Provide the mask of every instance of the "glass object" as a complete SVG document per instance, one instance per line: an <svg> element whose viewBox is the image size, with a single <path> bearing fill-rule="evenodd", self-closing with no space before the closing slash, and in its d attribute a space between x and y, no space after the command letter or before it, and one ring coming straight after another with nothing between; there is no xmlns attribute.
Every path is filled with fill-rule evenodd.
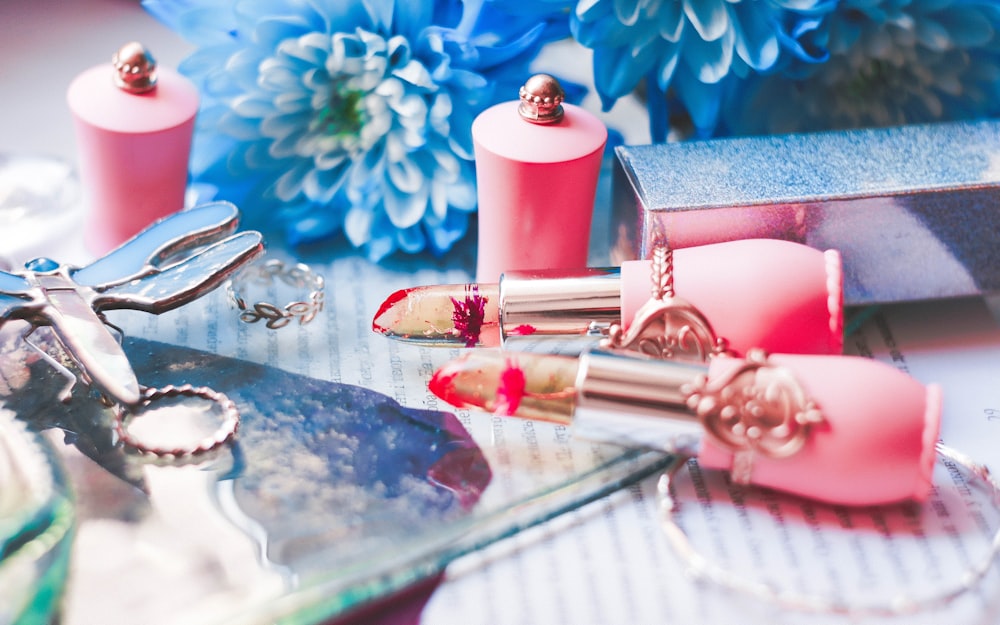
<svg viewBox="0 0 1000 625"><path fill-rule="evenodd" d="M29 380L6 399L33 428L72 432L62 450L80 500L80 527L61 623L83 623L318 623L407 587L440 571L454 558L607 493L663 467L665 456L572 440L567 429L533 421L528 429L509 420L476 419L488 429L485 439L474 436L452 412L403 406L390 396L362 386L322 380L248 361L142 339L126 339L124 345L142 385L190 384L208 386L234 400L242 415L237 443L201 460L178 462L129 454L113 437L112 414L78 384L68 405L55 400L64 380L10 336L6 367L20 358ZM163 436L183 439L184 433L164 422ZM118 587L111 602L105 588L126 577L131 583ZM152 422L145 435L154 441L158 435ZM55 348L41 336L40 348Z"/></svg>
<svg viewBox="0 0 1000 625"><path fill-rule="evenodd" d="M81 242L75 245L74 235L81 228L83 220L79 182L70 164L52 157L6 154L0 153L0 269L18 267L36 257L51 254L53 249L59 248L61 260L69 262L78 260L85 256Z"/></svg>
<svg viewBox="0 0 1000 625"><path fill-rule="evenodd" d="M18 625L49 624L59 604L58 600L66 579L69 550L74 519L72 503L66 490L61 471L45 441L27 429L24 423L15 419L13 412L0 404L0 622Z"/></svg>
<svg viewBox="0 0 1000 625"><path fill-rule="evenodd" d="M223 289L158 316L127 310L107 312L109 320L125 331L124 349L142 386L185 385L208 386L234 400L243 416L236 444L196 461L174 462L127 453L114 434L114 414L77 383L67 404L57 399L66 381L23 341L24 324L9 320L0 327L0 398L29 432L46 432L65 443L53 446L74 495L74 517L66 499L54 499L52 528L67 528L49 543L51 552L16 578L36 580L17 597L57 612L59 625L207 624L320 624L434 576L455 558L595 499L664 467L667 456L576 440L565 427L452 410L426 391L426 381L435 369L453 356L452 350L400 345L370 331L372 317L387 294L411 285L469 282L472 249L458 247L446 258L372 264L357 254L329 248L295 256L324 278L327 288L324 308L311 323L273 332L258 324L243 324ZM60 359L59 347L46 327L31 335L37 347ZM0 583L0 596L6 600L15 587ZM0 578L13 568L6 558L0 562ZM289 254L287 250L268 249L268 256Z"/></svg>

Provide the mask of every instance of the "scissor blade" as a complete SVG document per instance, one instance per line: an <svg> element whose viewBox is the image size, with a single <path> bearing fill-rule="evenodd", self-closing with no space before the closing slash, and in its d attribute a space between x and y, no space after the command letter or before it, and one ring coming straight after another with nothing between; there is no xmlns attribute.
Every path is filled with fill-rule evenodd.
<svg viewBox="0 0 1000 625"><path fill-rule="evenodd" d="M72 290L49 291L50 306L45 307L44 315L53 332L67 353L76 363L94 386L114 401L127 406L134 406L139 402L140 396L138 381L127 357L118 342L84 298Z"/></svg>
<svg viewBox="0 0 1000 625"><path fill-rule="evenodd" d="M192 300L218 287L236 271L262 254L264 249L261 234L253 230L234 235L207 248L199 253L171 266L141 278L103 290L95 297L94 306L96 310L122 309L133 309L158 314L171 310Z"/></svg>
<svg viewBox="0 0 1000 625"><path fill-rule="evenodd" d="M87 266L70 271L75 282L86 286L101 287L129 281L147 273L162 264L169 263L171 258L228 236L235 230L238 224L239 211L233 204L226 202L214 202L179 212L159 220L111 252Z"/></svg>

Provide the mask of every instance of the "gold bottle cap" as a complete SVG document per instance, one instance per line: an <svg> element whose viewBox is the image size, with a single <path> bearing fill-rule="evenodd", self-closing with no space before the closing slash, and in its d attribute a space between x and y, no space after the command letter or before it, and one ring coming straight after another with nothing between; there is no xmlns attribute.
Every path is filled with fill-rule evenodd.
<svg viewBox="0 0 1000 625"><path fill-rule="evenodd" d="M115 52L111 59L115 70L114 77L116 86L127 92L138 94L145 93L155 89L157 81L157 66L154 57L142 44L133 41L125 44Z"/></svg>
<svg viewBox="0 0 1000 625"><path fill-rule="evenodd" d="M519 93L521 101L518 110L521 117L530 122L540 124L547 124L557 122L562 119L564 112L562 104L565 98L564 91L556 78L547 74L537 74L530 77L520 89Z"/></svg>

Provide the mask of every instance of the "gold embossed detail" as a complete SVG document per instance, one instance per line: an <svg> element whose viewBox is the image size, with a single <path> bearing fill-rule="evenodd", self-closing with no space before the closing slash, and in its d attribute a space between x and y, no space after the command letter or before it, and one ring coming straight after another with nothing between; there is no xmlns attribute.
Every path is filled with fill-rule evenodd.
<svg viewBox="0 0 1000 625"><path fill-rule="evenodd" d="M729 353L728 341L716 335L709 320L694 306L682 298L675 296L673 285L673 253L666 245L658 245L653 250L651 261L651 299L638 310L627 331L619 323L609 326L608 336L600 344L605 348L634 351L660 359L683 359L705 361L714 356Z"/></svg>
<svg viewBox="0 0 1000 625"><path fill-rule="evenodd" d="M743 363L731 370L727 375L711 380L706 376L701 376L685 390L687 406L696 413L706 431L717 443L733 452L737 463L742 466L735 476L738 482L749 480L753 455L759 454L771 458L784 458L793 455L802 449L807 440L811 429L826 422L817 405L806 393L790 370L770 363L766 354L760 349L749 352Z"/></svg>
<svg viewBox="0 0 1000 625"><path fill-rule="evenodd" d="M651 261L651 298L656 299L664 299L671 298L675 295L673 283L673 251L664 244L659 244L653 250Z"/></svg>
<svg viewBox="0 0 1000 625"><path fill-rule="evenodd" d="M618 324L613 324L609 329L608 337L601 342L602 347L634 351L662 359L684 359L704 361L715 355L727 353L728 345L726 341L716 336L710 324L697 308L680 298L650 299L637 313L627 332Z"/></svg>

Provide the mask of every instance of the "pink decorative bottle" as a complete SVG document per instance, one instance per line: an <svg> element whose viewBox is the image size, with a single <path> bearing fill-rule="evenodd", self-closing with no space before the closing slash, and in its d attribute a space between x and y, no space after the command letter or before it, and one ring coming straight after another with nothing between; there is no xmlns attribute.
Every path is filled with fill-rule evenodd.
<svg viewBox="0 0 1000 625"><path fill-rule="evenodd" d="M140 43L130 42L121 47L114 55L111 63L98 65L78 75L68 87L67 98L75 123L80 177L86 209L85 243L92 253L102 254L130 238L152 222L183 208L194 122L198 106L198 92L193 84L175 71L157 68L154 58Z"/></svg>
<svg viewBox="0 0 1000 625"><path fill-rule="evenodd" d="M607 129L596 117L579 107L563 103L563 91L557 80L545 73L530 77L520 91L520 100L501 103L486 110L477 117L472 126L476 163L479 207L477 281L495 283L503 272L512 270L575 269L586 267L594 202L603 151L607 138Z"/></svg>

